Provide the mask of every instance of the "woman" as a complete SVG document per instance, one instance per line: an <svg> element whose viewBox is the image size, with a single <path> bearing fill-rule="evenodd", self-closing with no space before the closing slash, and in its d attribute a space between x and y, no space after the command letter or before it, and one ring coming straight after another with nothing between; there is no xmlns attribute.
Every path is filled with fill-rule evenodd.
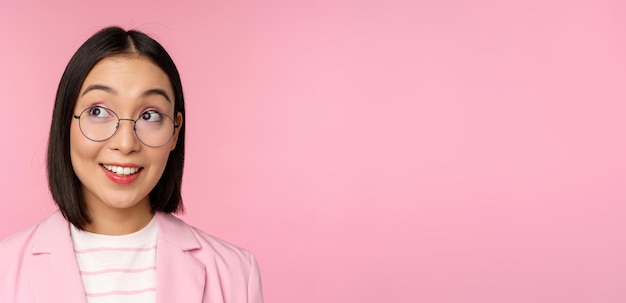
<svg viewBox="0 0 626 303"><path fill-rule="evenodd" d="M263 302L260 275L254 257L250 252L215 238L175 218L171 213L182 210L181 185L184 157L185 110L182 86L176 66L160 44L141 32L111 27L97 32L79 48L68 64L59 85L52 120L48 149L48 178L50 191L60 210L38 224L0 242L0 302Z"/></svg>

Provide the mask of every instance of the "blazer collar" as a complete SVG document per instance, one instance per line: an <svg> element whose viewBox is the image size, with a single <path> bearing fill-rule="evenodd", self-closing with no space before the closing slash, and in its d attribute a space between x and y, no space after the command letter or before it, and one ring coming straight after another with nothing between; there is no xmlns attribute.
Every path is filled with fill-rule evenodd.
<svg viewBox="0 0 626 303"><path fill-rule="evenodd" d="M86 302L84 290L73 248L68 221L65 220L61 213L57 211L40 223L33 237L32 246L30 250L32 260L31 265L27 269L27 276L33 289L38 290L33 292L35 302L73 302L82 303Z"/></svg>
<svg viewBox="0 0 626 303"><path fill-rule="evenodd" d="M176 247L182 251L189 251L202 248L190 226L171 214L165 214L157 211L156 216L159 236L159 240L166 241L175 247Z"/></svg>
<svg viewBox="0 0 626 303"><path fill-rule="evenodd" d="M73 244L71 238L69 226L69 222L65 220L60 211L56 211L51 215L40 223L34 236L31 251L32 254L48 254L66 250L68 246L73 248Z"/></svg>
<svg viewBox="0 0 626 303"><path fill-rule="evenodd" d="M201 246L190 226L172 215L159 213L157 211L157 222L159 237L158 235L156 257L157 279L156 295L157 303L174 302L202 302L206 281L206 272L205 265L193 256L193 251L199 250Z"/></svg>

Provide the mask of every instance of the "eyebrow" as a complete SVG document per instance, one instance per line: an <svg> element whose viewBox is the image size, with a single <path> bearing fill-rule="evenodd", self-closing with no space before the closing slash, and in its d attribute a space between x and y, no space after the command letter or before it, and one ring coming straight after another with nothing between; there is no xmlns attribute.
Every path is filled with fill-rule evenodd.
<svg viewBox="0 0 626 303"><path fill-rule="evenodd" d="M93 84L95 85L91 85L86 88L81 95L81 97L88 93L89 92L95 90L101 90L111 94L117 94L117 92L113 89L107 86L98 84Z"/></svg>
<svg viewBox="0 0 626 303"><path fill-rule="evenodd" d="M117 95L117 92L112 88L104 85L96 84L92 84L94 85L90 85L83 91L84 92L80 95L83 96L89 92L95 90L101 90L110 94ZM141 97L147 97L153 95L160 95L164 97L167 101L171 103L171 99L170 98L164 90L162 89L154 88L156 89L150 89L142 93Z"/></svg>
<svg viewBox="0 0 626 303"><path fill-rule="evenodd" d="M142 97L145 97L153 95L160 95L164 97L167 101L171 103L171 101L169 97L166 92L162 89L152 89L145 91L142 95Z"/></svg>

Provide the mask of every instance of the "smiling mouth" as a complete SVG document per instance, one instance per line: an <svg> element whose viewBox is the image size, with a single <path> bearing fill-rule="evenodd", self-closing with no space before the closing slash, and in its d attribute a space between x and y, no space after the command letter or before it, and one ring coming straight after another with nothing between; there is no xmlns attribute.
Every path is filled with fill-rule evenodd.
<svg viewBox="0 0 626 303"><path fill-rule="evenodd" d="M124 167L112 165L101 164L101 166L105 168L107 170L117 175L122 176L130 176L135 174L141 170L143 168L137 167Z"/></svg>

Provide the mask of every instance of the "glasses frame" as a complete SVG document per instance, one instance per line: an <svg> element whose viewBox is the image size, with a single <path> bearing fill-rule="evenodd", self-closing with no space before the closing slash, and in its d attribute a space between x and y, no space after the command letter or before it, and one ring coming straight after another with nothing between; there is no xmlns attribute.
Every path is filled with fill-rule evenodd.
<svg viewBox="0 0 626 303"><path fill-rule="evenodd" d="M138 119L141 119L143 112L138 115L140 116L136 119L120 118L118 114L114 111L105 107L99 106L90 106L81 111L79 115L73 115L73 118L78 120L79 124L79 128L84 137L91 141L96 142L103 142L111 138L118 132L120 125L120 121L129 121L133 122L133 131L137 139L144 145L148 147L157 148L163 146L169 142L173 137L176 130L180 125L175 123L174 119L168 115L160 112L157 112L171 121L174 127L170 136L163 144L154 146L155 145L149 145L142 141L140 137L138 136L136 127ZM113 113L118 120L116 124L115 131L108 137L104 139L100 140L95 140L88 137L85 133L82 128L80 119L82 115L89 110L96 107L101 108L109 112Z"/></svg>

